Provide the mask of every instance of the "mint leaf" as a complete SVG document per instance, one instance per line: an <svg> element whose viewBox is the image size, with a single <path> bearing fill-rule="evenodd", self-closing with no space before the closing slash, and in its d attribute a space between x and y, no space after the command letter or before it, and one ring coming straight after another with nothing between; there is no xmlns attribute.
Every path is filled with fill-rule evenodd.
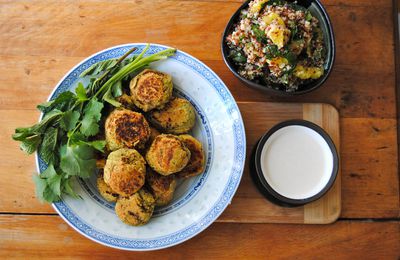
<svg viewBox="0 0 400 260"><path fill-rule="evenodd" d="M62 154L61 159L60 167L67 175L72 176L76 175L83 178L88 178L93 172L96 168L96 160L92 158L94 158L94 149L85 144L82 145L74 145L65 147L65 152Z"/></svg>
<svg viewBox="0 0 400 260"><path fill-rule="evenodd" d="M17 132L12 135L13 140L19 141L23 141L30 136L36 135L31 127L29 128L19 128L15 130Z"/></svg>
<svg viewBox="0 0 400 260"><path fill-rule="evenodd" d="M20 146L20 149L29 154L31 154L36 151L36 150L41 142L42 139L41 139L40 135L35 135L28 137L23 141L22 142Z"/></svg>
<svg viewBox="0 0 400 260"><path fill-rule="evenodd" d="M76 87L75 92L77 96L78 100L82 102L88 100L86 93L86 89L85 88L81 82L79 82L77 88Z"/></svg>
<svg viewBox="0 0 400 260"><path fill-rule="evenodd" d="M58 160L58 154L56 153L57 141L58 133L58 129L54 127L48 127L44 135L43 140L41 144L39 149L39 153L42 159L48 164L56 164Z"/></svg>
<svg viewBox="0 0 400 260"><path fill-rule="evenodd" d="M60 126L63 130L68 131L69 131L75 128L76 125L79 120L80 116L80 113L76 111L65 111L60 121Z"/></svg>
<svg viewBox="0 0 400 260"><path fill-rule="evenodd" d="M54 104L54 100L50 101L44 102L38 105L37 104L37 109L42 112L46 112L46 110L50 109L50 107Z"/></svg>
<svg viewBox="0 0 400 260"><path fill-rule="evenodd" d="M32 127L31 131L34 133L39 134L39 133L42 134L46 131L47 126L55 120L59 118L63 115L63 112L57 109L54 109L47 113L40 122Z"/></svg>
<svg viewBox="0 0 400 260"><path fill-rule="evenodd" d="M54 99L50 101L46 102L43 103L37 106L37 107L41 112L46 113L54 109L57 109L61 111L66 111L72 107L72 106L76 101L76 95L69 91L65 91L67 92L63 92Z"/></svg>
<svg viewBox="0 0 400 260"><path fill-rule="evenodd" d="M63 113L59 110L55 109L46 114L42 121L30 127L18 128L15 129L15 133L12 136L13 139L17 141L28 142L23 146L30 146L32 141L33 142L37 140L34 136L38 136L44 133L49 123L61 116ZM32 140L28 140L26 139L31 139L29 138L33 138Z"/></svg>
<svg viewBox="0 0 400 260"><path fill-rule="evenodd" d="M43 118L40 122L42 124L46 123L52 119L53 119L58 116L61 116L63 113L64 112L58 109L54 109L45 114Z"/></svg>

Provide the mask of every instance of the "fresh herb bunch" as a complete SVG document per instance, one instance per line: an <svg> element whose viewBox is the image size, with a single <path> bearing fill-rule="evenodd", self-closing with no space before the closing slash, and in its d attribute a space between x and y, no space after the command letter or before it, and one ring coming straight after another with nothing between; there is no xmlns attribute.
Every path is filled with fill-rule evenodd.
<svg viewBox="0 0 400 260"><path fill-rule="evenodd" d="M118 108L121 104L115 99L123 94L122 81L127 80L154 61L165 59L175 53L175 49L167 49L148 56L143 56L149 48L148 44L139 55L128 57L136 48L132 49L120 58L107 60L96 63L82 73L80 77L89 77L89 83L86 87L79 81L75 93L68 91L62 93L55 99L36 106L44 115L40 122L30 127L16 128L12 138L21 142L20 149L31 155L37 150L40 156L48 165L47 169L39 175L34 175L34 181L36 185L36 192L39 199L50 203L59 201L62 194L68 194L74 197L78 197L71 185L71 178L75 176L82 178L89 178L96 168L96 153L103 153L106 144L105 140L98 140L96 136L100 129L99 123L102 118L102 110L106 102Z"/></svg>

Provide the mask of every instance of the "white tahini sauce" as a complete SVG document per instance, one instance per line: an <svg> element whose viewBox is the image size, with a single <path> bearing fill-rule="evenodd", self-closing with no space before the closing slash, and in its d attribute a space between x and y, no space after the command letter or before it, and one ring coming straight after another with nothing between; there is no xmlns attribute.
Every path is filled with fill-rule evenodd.
<svg viewBox="0 0 400 260"><path fill-rule="evenodd" d="M268 183L277 193L288 198L295 199L304 199L309 198L315 195L325 187L331 176L333 168L333 155L327 143L323 137L315 131L309 128L302 126L294 125L281 128L270 136L263 148L261 154L261 166L263 174Z"/></svg>

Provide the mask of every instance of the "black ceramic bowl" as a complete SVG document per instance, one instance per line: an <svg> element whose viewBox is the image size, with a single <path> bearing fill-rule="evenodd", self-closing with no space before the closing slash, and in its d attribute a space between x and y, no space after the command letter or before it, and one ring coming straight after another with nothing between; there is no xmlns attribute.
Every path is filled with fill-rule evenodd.
<svg viewBox="0 0 400 260"><path fill-rule="evenodd" d="M288 120L280 123L271 128L257 143L252 152L250 162L250 172L253 180L258 189L267 199L276 204L281 206L292 207L300 206L317 200L327 193L334 183L339 169L339 157L335 146L329 135L319 126L311 122L304 120ZM294 199L283 196L273 189L264 176L261 164L261 156L263 148L269 138L277 131L288 126L302 126L313 130L323 138L328 146L332 154L333 162L333 167L329 179L324 187L319 192L312 196L304 199Z"/></svg>
<svg viewBox="0 0 400 260"><path fill-rule="evenodd" d="M332 25L328 15L325 9L319 0L298 0L297 4L307 8L319 21L323 32L327 51L327 55L324 67L324 75L317 79L301 85L299 86L298 90L291 92L286 92L285 87L281 84L268 85L268 86L251 81L239 75L235 64L228 58L229 49L225 41L226 37L231 33L235 25L239 20L242 9L246 9L250 1L246 1L233 15L230 19L224 31L221 44L221 49L224 61L234 75L248 86L267 92L272 93L286 95L298 95L310 92L320 87L327 79L333 67L335 56L335 43Z"/></svg>

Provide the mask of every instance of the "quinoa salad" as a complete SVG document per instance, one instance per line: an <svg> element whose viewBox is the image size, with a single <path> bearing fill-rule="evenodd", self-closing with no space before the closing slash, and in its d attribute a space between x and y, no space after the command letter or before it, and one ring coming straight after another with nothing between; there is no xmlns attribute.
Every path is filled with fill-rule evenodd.
<svg viewBox="0 0 400 260"><path fill-rule="evenodd" d="M324 74L324 67L326 51L323 34L318 21L307 9L292 2L280 0L254 0L249 2L247 9L242 10L239 20L225 40L229 48L229 58L237 67L237 72L244 78L270 87L283 89L288 92L295 92L300 85L319 78Z"/></svg>

